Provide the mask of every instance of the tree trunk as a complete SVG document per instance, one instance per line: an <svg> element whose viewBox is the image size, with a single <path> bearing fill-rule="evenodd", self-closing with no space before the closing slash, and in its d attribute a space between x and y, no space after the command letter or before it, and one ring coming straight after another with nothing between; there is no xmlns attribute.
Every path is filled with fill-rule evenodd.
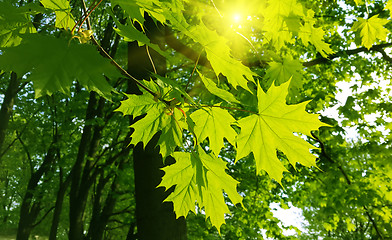
<svg viewBox="0 0 392 240"><path fill-rule="evenodd" d="M156 188L161 181L163 174L161 169L164 165L157 144L159 137L157 133L144 149L142 143L135 145L133 151L133 157L135 180L136 214L137 230L137 238L141 240L183 240L187 239L186 222L183 217L176 219L173 209L172 203L163 202L168 195L169 191L165 192L163 188ZM150 56L153 60L153 63L150 60L145 47L138 47L137 43L133 42L128 44L128 72L138 79L149 80L149 72L154 72L153 64L157 72L161 74L165 72L165 62L163 57L150 49ZM163 33L157 26L152 19L146 16L145 27L151 41L159 44L160 39L163 39ZM134 83L129 91L131 93L138 93L139 91Z"/></svg>
<svg viewBox="0 0 392 240"><path fill-rule="evenodd" d="M49 149L45 157L43 162L37 171L32 174L29 181L27 189L22 201L16 239L19 240L28 240L30 234L33 228L34 224L41 209L41 205L42 193L37 192L36 190L42 178L50 169L50 167L55 160L56 152L55 146L56 140L54 140Z"/></svg>
<svg viewBox="0 0 392 240"><path fill-rule="evenodd" d="M60 220L60 217L62 209L65 194L71 181L71 175L68 175L66 180L63 183L61 177L60 180L59 189L57 193L56 201L52 220L50 232L49 236L49 240L56 240L57 238L57 231ZM60 175L62 171L60 168Z"/></svg>
<svg viewBox="0 0 392 240"><path fill-rule="evenodd" d="M159 134L154 136L154 137L144 149L142 144L140 143L135 146L133 151L134 165L136 200L136 208L137 234L139 240L183 240L187 239L186 228L186 220L182 217L177 220L173 210L172 203L162 201L168 196L169 191L165 192L163 187L157 188L156 187L161 181L164 172L161 169L164 165L161 157L159 153L159 149L156 144L159 138Z"/></svg>
<svg viewBox="0 0 392 240"><path fill-rule="evenodd" d="M82 188L82 185L87 184L82 182L82 174L83 166L85 163L85 157L89 151L89 148L92 140L93 130L92 125L84 125L82 137L80 142L77 156L75 164L72 168L71 175L70 206L69 215L69 239L76 240L81 240L84 238L83 227L84 226L83 217L85 206L87 202L87 198L83 197L88 194L82 191L88 191L89 189ZM97 104L96 94L93 92L91 92L89 101L86 112L86 122L93 119L95 116L95 108Z"/></svg>
<svg viewBox="0 0 392 240"><path fill-rule="evenodd" d="M2 148L3 142L4 142L9 120L11 115L15 97L19 89L19 80L17 77L16 73L12 72L9 85L6 91L0 112L0 151Z"/></svg>

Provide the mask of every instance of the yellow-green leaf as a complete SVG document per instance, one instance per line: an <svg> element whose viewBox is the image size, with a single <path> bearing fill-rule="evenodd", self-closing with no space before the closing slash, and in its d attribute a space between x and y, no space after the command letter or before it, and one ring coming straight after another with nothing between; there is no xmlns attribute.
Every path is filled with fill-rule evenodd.
<svg viewBox="0 0 392 240"><path fill-rule="evenodd" d="M159 186L165 187L167 190L174 185L176 186L173 192L164 201L173 201L174 209L177 218L182 216L186 217L189 211L195 212L196 202L200 208L204 208L206 216L219 231L221 226L225 221L225 215L230 213L223 195L223 190L234 204L241 203L242 198L238 193L236 189L238 182L226 173L226 163L222 160L218 158L212 153L208 154L199 146L197 150L191 153L176 152L171 155L176 159L176 163L164 168L165 173Z"/></svg>
<svg viewBox="0 0 392 240"><path fill-rule="evenodd" d="M366 47L368 49L370 49L377 39L381 40L385 40L389 31L385 27L384 29L384 25L390 21L386 19L379 18L377 14L369 19L367 19L359 18L358 21L353 24L351 31L356 32L358 31L360 35L362 41L362 45Z"/></svg>
<svg viewBox="0 0 392 240"><path fill-rule="evenodd" d="M390 11L390 16L392 16L392 0L388 0L387 5L386 3L385 9Z"/></svg>
<svg viewBox="0 0 392 240"><path fill-rule="evenodd" d="M199 142L201 142L208 137L209 139L209 146L213 152L217 155L219 154L221 149L224 145L223 139L226 138L230 143L234 143L234 140L237 134L231 126L231 124L235 122L235 119L225 110L216 107L214 108L203 108L196 111L190 115L190 116L195 123L194 131Z"/></svg>
<svg viewBox="0 0 392 240"><path fill-rule="evenodd" d="M301 72L303 67L298 59L292 59L288 58L280 62L271 62L269 69L267 69L265 77L267 80L267 86L270 86L274 81L276 85L280 85L290 80L291 79L290 85L290 89L298 89L302 87L302 76Z"/></svg>
<svg viewBox="0 0 392 240"><path fill-rule="evenodd" d="M150 109L145 117L139 120L134 124L132 126L135 130L132 135L132 139L130 144L135 144L135 145L139 142L143 142L144 146L148 143L157 132L161 131L160 137L158 141L158 145L160 146L160 152L163 158L165 158L172 153L173 153L176 147L182 145L182 128L184 120L184 116L177 108L171 109L166 109L165 104L154 105L156 106Z"/></svg>
<svg viewBox="0 0 392 240"><path fill-rule="evenodd" d="M57 28L72 29L75 25L75 20L71 12L71 7L68 0L41 0L42 5L46 8L50 9L54 11L56 15L56 20L55 25Z"/></svg>
<svg viewBox="0 0 392 240"><path fill-rule="evenodd" d="M305 166L315 166L315 161L316 157L310 153L310 149L316 148L304 140L300 136L296 136L292 133L298 133L310 136L310 131L315 130L322 126L326 125L319 121L317 114L310 114L305 111L306 102L295 105L286 105L286 98L289 82L287 82L278 87L272 86L266 94L258 86L258 113L244 118L238 121L241 131L236 140L237 146L237 152L236 161L248 155L252 152L256 162L256 167L258 174L261 170L265 170L271 177L280 182L283 173L286 169L277 157L277 150L282 151L287 157L290 163L294 166L297 161Z"/></svg>
<svg viewBox="0 0 392 240"><path fill-rule="evenodd" d="M207 54L207 57L213 69L217 76L221 74L227 77L229 83L235 87L240 86L245 89L249 91L248 81L254 81L253 78L254 73L250 69L244 65L238 60L234 59L230 53L230 48L226 45L227 40L223 37L218 35L219 34L215 31L210 30L202 24L195 27L192 32L191 36L195 41L200 43L204 48Z"/></svg>
<svg viewBox="0 0 392 240"><path fill-rule="evenodd" d="M300 29L298 34L304 45L307 46L309 42L310 43L315 46L317 51L324 57L328 57L326 56L333 53L333 52L330 48L328 43L327 45L324 40L323 41L325 32L320 28L315 28L312 23L310 23L306 22Z"/></svg>
<svg viewBox="0 0 392 240"><path fill-rule="evenodd" d="M201 74L199 71L197 71L204 85L209 92L215 95L228 102L241 104L240 103L237 99L236 99L234 95L227 91L221 88L217 87L217 85L210 79Z"/></svg>

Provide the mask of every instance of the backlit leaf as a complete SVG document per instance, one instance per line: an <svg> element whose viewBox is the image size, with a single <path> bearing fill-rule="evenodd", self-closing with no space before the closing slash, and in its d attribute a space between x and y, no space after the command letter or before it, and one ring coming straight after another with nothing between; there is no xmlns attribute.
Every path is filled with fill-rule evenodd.
<svg viewBox="0 0 392 240"><path fill-rule="evenodd" d="M164 168L165 174L159 186L163 186L167 189L174 185L176 186L173 192L169 195L165 201L172 201L174 205L174 210L178 219L181 216L187 217L189 211L195 212L196 202L200 208L204 208L205 213L207 218L210 218L211 223L219 230L221 225L225 222L225 214L229 214L230 212L227 206L223 194L223 190L234 204L241 203L242 198L237 192L236 187L238 182L226 173L226 163L220 159L215 157L212 153L208 154L200 147L196 151L191 153L177 152L173 153L176 163Z"/></svg>
<svg viewBox="0 0 392 240"><path fill-rule="evenodd" d="M370 49L377 39L381 40L385 40L387 36L388 32L388 31L384 26L385 24L389 22L389 20L380 18L376 15L368 19L359 18L357 22L354 23L351 30L354 32L358 31L362 40L362 45L366 47L368 49Z"/></svg>
<svg viewBox="0 0 392 240"><path fill-rule="evenodd" d="M234 96L234 95L227 91L221 88L217 87L217 85L210 79L201 74L199 71L197 71L204 85L209 92L215 95L228 102L235 103L240 103Z"/></svg>
<svg viewBox="0 0 392 240"><path fill-rule="evenodd" d="M265 78L267 79L267 86L270 86L274 82L278 86L290 80L291 79L290 85L290 89L298 89L302 87L302 76L301 72L303 67L299 60L295 59L286 58L281 62L273 62L269 63L270 66L266 72Z"/></svg>
<svg viewBox="0 0 392 240"><path fill-rule="evenodd" d="M286 98L289 82L287 82L278 87L272 86L266 94L258 86L258 113L244 118L238 121L241 131L237 138L237 160L247 156L252 152L256 162L256 167L258 174L261 170L265 170L271 177L280 182L283 173L286 169L277 157L277 150L282 151L287 157L290 163L294 166L297 161L305 166L315 166L315 157L309 150L315 148L300 137L292 133L300 133L310 136L310 131L325 125L318 120L318 115L314 114L310 114L305 111L306 102L295 105L286 105Z"/></svg>
<svg viewBox="0 0 392 240"><path fill-rule="evenodd" d="M160 152L163 158L165 158L173 152L177 146L182 146L182 128L184 125L184 117L181 111L176 108L171 109L167 109L165 105L161 103L150 109L145 117L139 120L131 126L135 129L135 130L132 136L131 144L135 145L139 142L143 142L145 147L147 144L157 132L161 131L160 137L158 141L158 145L160 146ZM136 110L128 110L131 111L138 111Z"/></svg>
<svg viewBox="0 0 392 240"><path fill-rule="evenodd" d="M198 25L193 29L191 37L197 42L199 42L204 48L207 54L207 57L210 62L213 69L217 76L221 74L227 77L229 83L235 87L240 86L245 89L249 91L248 85L247 85L249 81L254 81L253 78L254 73L250 69L244 65L239 61L233 58L230 52L230 48L226 45L227 40L223 37L218 35L216 31L209 30L206 26L202 25Z"/></svg>
<svg viewBox="0 0 392 240"><path fill-rule="evenodd" d="M56 15L56 19L55 26L59 28L69 29L73 29L75 25L75 20L71 12L71 7L68 0L41 0L42 5L46 8L50 9L54 11Z"/></svg>
<svg viewBox="0 0 392 240"><path fill-rule="evenodd" d="M310 43L316 47L316 49L323 57L327 57L328 55L333 53L334 52L330 49L329 44L325 43L323 39L325 34L324 30L321 29L323 28L315 28L312 23L310 23L306 22L300 29L298 34L304 45L307 46L309 42Z"/></svg>
<svg viewBox="0 0 392 240"><path fill-rule="evenodd" d="M190 116L195 123L194 131L199 142L201 142L208 137L209 139L209 146L214 153L218 155L221 149L224 145L223 139L226 138L230 143L234 143L234 140L237 134L231 126L236 120L229 114L227 110L221 109L217 107L211 108L203 108L196 111Z"/></svg>

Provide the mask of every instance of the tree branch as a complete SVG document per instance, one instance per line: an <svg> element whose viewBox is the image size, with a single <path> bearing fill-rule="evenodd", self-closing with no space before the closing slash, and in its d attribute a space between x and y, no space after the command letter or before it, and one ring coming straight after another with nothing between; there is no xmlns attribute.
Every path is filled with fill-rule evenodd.
<svg viewBox="0 0 392 240"><path fill-rule="evenodd" d="M392 43L385 43L383 44L375 45L368 49L364 47L356 48L357 49L343 50L328 56L327 58L320 58L314 59L310 61L302 63L304 67L308 67L316 65L321 64L327 63L332 60L343 56L349 56L357 54L363 52L365 52L378 51L376 52L385 51L382 49L392 46Z"/></svg>

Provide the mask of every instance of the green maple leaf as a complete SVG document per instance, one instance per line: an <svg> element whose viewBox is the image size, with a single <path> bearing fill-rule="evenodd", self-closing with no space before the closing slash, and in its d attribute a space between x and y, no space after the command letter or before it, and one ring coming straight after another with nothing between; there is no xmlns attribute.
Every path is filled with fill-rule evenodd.
<svg viewBox="0 0 392 240"><path fill-rule="evenodd" d="M386 3L385 9L390 11L390 16L392 16L392 0L388 0L387 5Z"/></svg>
<svg viewBox="0 0 392 240"><path fill-rule="evenodd" d="M301 72L303 68L301 62L297 59L292 59L288 58L280 62L271 62L269 65L269 69L267 69L265 77L267 80L267 86L270 86L274 81L276 85L280 85L290 80L291 79L290 85L290 89L296 91L302 87L302 76Z"/></svg>
<svg viewBox="0 0 392 240"><path fill-rule="evenodd" d="M151 43L149 38L142 32L141 32L134 27L132 23L128 22L128 24L124 25L119 22L111 11L109 11L110 14L114 20L116 24L117 28L113 28L117 33L118 34L124 38L124 41L130 42L135 41L137 41L139 46L148 45L146 46L150 47L163 56L168 60L172 59L172 57L168 54L161 50L158 45Z"/></svg>
<svg viewBox="0 0 392 240"><path fill-rule="evenodd" d="M53 10L55 12L56 18L55 27L60 28L69 29L67 28L72 29L75 25L75 20L71 12L72 9L69 3L69 1L65 0L41 0L42 5L46 8Z"/></svg>
<svg viewBox="0 0 392 240"><path fill-rule="evenodd" d="M324 30L321 29L323 28L315 28L312 23L310 23L306 22L300 29L298 33L299 37L302 41L305 46L307 46L309 42L310 43L315 46L317 51L324 57L326 58L328 55L333 53L328 44L324 42L324 34L325 34Z"/></svg>
<svg viewBox="0 0 392 240"><path fill-rule="evenodd" d="M362 40L362 45L366 47L368 49L370 49L377 39L381 40L385 40L387 36L388 32L388 30L382 26L389 22L389 20L380 18L376 15L368 19L359 18L357 22L354 23L351 29L354 32L359 31L360 36Z"/></svg>
<svg viewBox="0 0 392 240"><path fill-rule="evenodd" d="M20 34L29 33L35 33L36 30L31 21L29 14L31 13L26 7L22 7L18 8L14 7L10 4L5 2L0 2L0 47L9 47L19 45L22 39Z"/></svg>
<svg viewBox="0 0 392 240"><path fill-rule="evenodd" d="M213 152L217 155L219 154L221 149L224 145L223 139L226 138L230 143L234 143L234 140L237 134L231 126L236 120L229 114L227 110L222 109L215 107L217 108L203 108L196 111L190 115L190 116L195 123L194 131L199 142L201 142L208 137L209 139L209 146Z"/></svg>
<svg viewBox="0 0 392 240"><path fill-rule="evenodd" d="M146 113L152 109L159 109L161 105L164 107L163 103L156 100L149 95L147 94L138 95L130 94L124 94L127 96L127 100L121 101L121 106L114 111L122 112L125 115L133 115L134 117L142 115Z"/></svg>
<svg viewBox="0 0 392 240"><path fill-rule="evenodd" d="M272 86L266 94L258 85L258 113L244 118L238 121L241 131L236 140L237 144L237 152L236 161L248 155L252 152L256 163L256 167L258 174L261 170L265 170L271 177L280 182L283 173L286 169L277 157L277 149L283 152L294 167L296 162L298 162L305 166L315 166L315 161L316 157L310 153L310 149L316 148L304 140L300 136L296 136L292 133L299 133L311 136L310 131L326 125L319 121L317 114L310 114L305 111L306 102L295 105L286 105L286 98L289 82L287 82L278 87Z"/></svg>
<svg viewBox="0 0 392 240"><path fill-rule="evenodd" d="M69 44L67 40L55 38L38 34L29 34L23 36L23 40L21 44L15 47L5 48L0 56L0 64L5 71L14 71L21 76L27 73L31 74L26 78L34 83L35 93L36 97L53 94L54 92L59 91L68 94L70 87L76 79L87 89L95 91L106 98L110 98L112 89L103 74L109 77L118 77L119 74L109 61L101 56L93 46L85 44Z"/></svg>
<svg viewBox="0 0 392 240"><path fill-rule="evenodd" d="M178 108L168 109L163 103L151 106L146 116L135 123L132 126L135 130L132 136L131 144L135 145L139 142L143 142L145 146L152 138L157 132L161 131L160 137L158 141L158 145L160 146L160 152L163 158L165 158L169 155L174 152L175 148L182 145L182 131L185 126L185 122L183 114ZM132 110L135 111L141 111L139 110Z"/></svg>
<svg viewBox="0 0 392 240"><path fill-rule="evenodd" d="M164 3L161 2L157 0L137 0L133 1L125 0L112 0L113 5L117 4L121 6L130 16L133 19L135 19L142 24L145 22L144 17L143 19L144 12L148 12L151 16L161 22L165 22L166 20L163 8L162 7Z"/></svg>
<svg viewBox="0 0 392 240"><path fill-rule="evenodd" d="M199 76L207 90L212 94L213 94L228 102L240 104L240 102L236 99L234 95L227 91L218 87L217 86L212 80L208 78L203 75L197 70Z"/></svg>
<svg viewBox="0 0 392 240"><path fill-rule="evenodd" d="M244 65L239 61L233 58L230 53L230 48L226 45L227 40L223 37L218 35L219 34L215 31L210 30L202 24L195 27L190 35L195 41L200 43L204 48L206 52L209 61L214 71L217 76L221 74L227 77L229 83L235 87L240 86L245 89L249 91L248 85L247 85L249 81L254 81L253 78L254 73L250 69Z"/></svg>
<svg viewBox="0 0 392 240"><path fill-rule="evenodd" d="M197 203L200 208L204 208L206 216L219 231L221 226L225 221L224 215L230 213L223 196L223 190L234 204L241 203L242 197L237 193L236 188L238 182L226 173L226 163L220 159L215 157L212 153L208 154L199 146L197 151L192 153L176 152L171 155L177 160L175 164L163 168L165 173L159 186L169 189L171 186L176 185L174 191L164 201L172 201L174 205L174 210L178 219L181 216L186 217L189 211L195 212L195 204Z"/></svg>

